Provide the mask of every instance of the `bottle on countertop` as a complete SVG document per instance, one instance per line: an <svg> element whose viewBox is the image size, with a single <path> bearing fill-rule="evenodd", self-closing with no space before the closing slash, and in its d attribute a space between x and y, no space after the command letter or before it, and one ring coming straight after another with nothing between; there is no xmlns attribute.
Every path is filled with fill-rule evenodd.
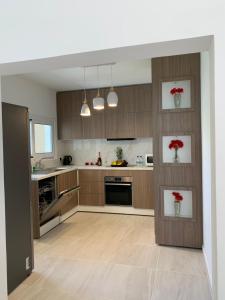
<svg viewBox="0 0 225 300"><path fill-rule="evenodd" d="M102 166L102 161L101 156L99 151L99 154L96 165L101 166Z"/></svg>

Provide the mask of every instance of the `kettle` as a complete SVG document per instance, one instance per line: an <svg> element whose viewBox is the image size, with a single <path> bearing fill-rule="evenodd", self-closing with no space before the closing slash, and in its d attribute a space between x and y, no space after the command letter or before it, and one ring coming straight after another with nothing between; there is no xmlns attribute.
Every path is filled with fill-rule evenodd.
<svg viewBox="0 0 225 300"><path fill-rule="evenodd" d="M64 155L63 161L63 165L70 165L72 161L72 156L70 155L66 155L65 157Z"/></svg>

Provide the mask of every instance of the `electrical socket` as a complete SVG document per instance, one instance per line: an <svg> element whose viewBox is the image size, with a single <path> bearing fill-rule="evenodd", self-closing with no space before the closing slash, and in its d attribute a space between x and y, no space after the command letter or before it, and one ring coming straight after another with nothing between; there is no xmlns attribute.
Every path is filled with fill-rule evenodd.
<svg viewBox="0 0 225 300"><path fill-rule="evenodd" d="M31 269L30 268L30 257L27 257L25 261L26 269L27 270Z"/></svg>

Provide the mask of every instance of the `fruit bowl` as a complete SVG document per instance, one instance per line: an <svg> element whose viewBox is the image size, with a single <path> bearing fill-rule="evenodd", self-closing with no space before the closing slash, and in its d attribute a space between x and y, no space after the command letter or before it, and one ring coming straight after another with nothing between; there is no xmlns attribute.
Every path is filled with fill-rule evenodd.
<svg viewBox="0 0 225 300"><path fill-rule="evenodd" d="M116 160L118 161L114 161L111 163L111 167L127 167L128 163L126 160Z"/></svg>

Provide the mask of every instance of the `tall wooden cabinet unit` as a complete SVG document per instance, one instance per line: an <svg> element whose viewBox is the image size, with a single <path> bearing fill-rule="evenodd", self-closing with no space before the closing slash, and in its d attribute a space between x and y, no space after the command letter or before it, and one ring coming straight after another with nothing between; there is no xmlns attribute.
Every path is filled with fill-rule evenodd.
<svg viewBox="0 0 225 300"><path fill-rule="evenodd" d="M71 91L67 92L57 92L57 114L58 136L59 140L67 140L83 138L83 134L82 119L80 113L82 103L83 91L77 91L75 92Z"/></svg>
<svg viewBox="0 0 225 300"><path fill-rule="evenodd" d="M87 90L87 97L89 106L91 110L91 117L81 117L80 114L83 96L83 91L57 92L57 99L58 131L58 138L61 140L107 138L127 138L150 137L152 136L152 89L151 84L142 84L140 85L136 85L117 87L115 89L118 95L119 101L118 106L114 108L109 108L106 101L109 90L108 88L104 88L100 89L100 93L105 99L105 109L101 111L94 110L92 104L92 99L96 96L97 90L93 89Z"/></svg>
<svg viewBox="0 0 225 300"><path fill-rule="evenodd" d="M155 208L155 222L156 240L157 244L201 248L202 246L202 186L201 163L201 146L200 81L200 53L195 54L183 55L170 57L156 58L152 60L153 96L154 136L154 176ZM176 102L170 91L174 88L180 88L184 90L181 96L181 102ZM169 149L174 145L174 141L181 141L177 159L176 160L174 148Z"/></svg>

